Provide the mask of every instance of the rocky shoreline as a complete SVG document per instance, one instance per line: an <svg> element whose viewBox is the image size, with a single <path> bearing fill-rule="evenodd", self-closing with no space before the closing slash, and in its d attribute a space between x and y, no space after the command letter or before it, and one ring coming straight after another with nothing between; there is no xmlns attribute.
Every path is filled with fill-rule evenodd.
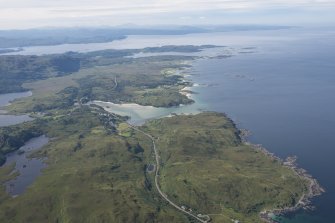
<svg viewBox="0 0 335 223"><path fill-rule="evenodd" d="M253 147L256 150L261 152L270 158L279 162L284 166L291 169L297 176L309 182L309 186L306 192L305 191L299 200L294 206L277 209L268 210L264 210L259 214L261 219L265 222L270 223L279 223L274 218L274 217L282 215L289 213L295 212L302 209L309 210L313 210L314 207L311 201L313 197L320 196L326 190L321 186L317 180L304 169L299 167L296 161L298 157L294 156L288 157L284 160L280 158L266 149L260 144L253 144L248 141L247 138L252 135L252 132L246 129L239 129L239 136L242 142ZM189 97L195 92L191 91L193 84L182 89L181 89L180 93L185 94ZM186 82L186 74L179 73L184 79Z"/></svg>
<svg viewBox="0 0 335 223"><path fill-rule="evenodd" d="M285 166L291 169L300 177L308 181L309 181L309 186L307 190L301 197L299 200L294 206L281 209L265 210L260 213L260 215L261 219L268 223L277 223L279 222L274 219L275 216L285 215L283 214L292 213L302 209L307 210L312 210L315 208L312 203L311 201L313 197L320 196L323 192L324 194L325 190L318 182L315 178L309 174L308 174L306 170L302 168L299 168L296 162L297 157L293 156L294 157L289 157L284 161L281 163Z"/></svg>
<svg viewBox="0 0 335 223"><path fill-rule="evenodd" d="M297 203L294 206L282 208L280 209L264 210L260 213L260 217L264 222L271 223L279 223L274 219L276 215L277 216L283 215L289 213L295 212L302 209L307 210L312 210L315 208L311 201L313 197L320 196L326 190L321 186L317 180L304 169L299 167L297 163L297 157L295 156L288 157L284 160L278 157L263 147L259 144L253 144L247 141L247 137L252 133L248 130L242 129L240 131L240 136L243 142L248 145L252 146L255 150L259 151L266 155L272 159L277 161L281 163L282 165L287 167L294 171L295 174L301 178L309 182L309 186L307 190L301 197Z"/></svg>

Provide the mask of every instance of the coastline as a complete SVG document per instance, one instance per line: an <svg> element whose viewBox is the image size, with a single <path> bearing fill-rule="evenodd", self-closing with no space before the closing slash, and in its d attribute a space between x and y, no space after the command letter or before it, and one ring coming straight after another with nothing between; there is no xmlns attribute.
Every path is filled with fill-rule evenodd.
<svg viewBox="0 0 335 223"><path fill-rule="evenodd" d="M307 210L312 210L315 208L313 205L311 200L315 197L319 196L325 192L325 189L321 186L317 180L304 169L298 166L297 162L297 156L292 156L288 157L284 160L275 155L259 144L254 144L248 141L247 137L251 135L251 131L244 129L239 129L242 142L247 145L251 146L256 150L264 154L270 158L270 159L275 160L279 162L284 166L290 169L300 178L309 182L309 185L307 189L301 196L294 206L288 206L288 207L266 210L266 209L260 212L259 215L262 220L267 223L280 223L274 218L277 216L281 216L289 213L293 213L302 209Z"/></svg>
<svg viewBox="0 0 335 223"><path fill-rule="evenodd" d="M289 213L293 213L298 211L302 209L305 210L314 210L315 208L312 203L312 199L323 194L325 190L313 176L309 174L305 169L298 167L298 164L296 162L296 156L291 157L287 157L285 161L278 158L282 163L282 165L287 167L291 169L298 177L309 182L309 186L307 190L301 196L298 202L293 206L280 209L264 210L260 212L260 217L264 222L271 223L281 223L275 219L275 217L284 215ZM266 150L262 149L265 154L269 154L272 158L274 155Z"/></svg>
<svg viewBox="0 0 335 223"><path fill-rule="evenodd" d="M230 119L235 126L238 132L242 142L252 147L256 150L261 152L267 156L271 159L278 161L281 165L291 169L299 178L310 183L307 189L301 196L294 206L290 206L282 208L266 209L260 212L259 216L262 221L269 223L279 223L274 217L290 213L295 212L301 209L309 210L313 209L312 198L320 195L326 191L321 187L321 186L316 179L312 176L304 169L299 167L297 163L296 164L297 157L288 157L287 159L283 160L260 145L258 144L254 144L248 141L247 138L252 133L248 130L242 129L238 129L238 128L235 122L231 120L227 114L223 113ZM191 96L197 92L193 92L193 87L200 86L192 81L192 76L191 72L187 72L188 69L182 68L180 69L176 69L176 73L183 78L183 82L189 84L179 90L179 93L183 94L189 98L194 100ZM134 109L141 106L135 103L130 103L128 104L119 104L119 106L128 109ZM196 99L194 103L199 103ZM151 106L147 107L156 108ZM184 105L179 105L180 107Z"/></svg>
<svg viewBox="0 0 335 223"><path fill-rule="evenodd" d="M191 88L195 86L194 84L190 86L187 86L183 88L180 90L179 91L180 94L184 95L189 99L194 100L190 97L195 93L192 91L191 92Z"/></svg>
<svg viewBox="0 0 335 223"><path fill-rule="evenodd" d="M187 83L186 86L182 87L179 91L179 93L185 96L189 99L194 101L195 104L196 102L192 97L192 95L196 93L191 89L200 85L198 84L193 82L191 78L192 77L191 72L188 72L191 66L192 68L193 64L193 60L190 61L181 63L184 65L188 66L190 67L185 67L178 69L175 70L175 75L177 75L181 77L183 83ZM190 79L187 79L188 78Z"/></svg>
<svg viewBox="0 0 335 223"><path fill-rule="evenodd" d="M259 215L261 220L267 223L278 223L280 222L274 219L277 215L278 216L284 215L289 213L293 213L302 209L307 210L312 210L315 208L312 203L312 199L325 193L325 189L321 186L317 180L304 169L298 166L297 160L297 156L292 156L288 157L284 160L280 158L259 144L253 144L246 139L253 133L249 130L245 129L239 129L234 121L230 119L228 115L224 113L232 122L235 126L239 132L239 136L241 139L241 141L247 145L252 146L256 150L261 152L270 158L279 162L284 166L290 169L300 178L310 183L307 189L301 196L294 206L290 206L282 208L267 210L266 209L260 212ZM187 74L183 74L181 70L180 75L184 78L184 81L189 81L190 85L180 90L180 92L188 97L195 93L192 88L195 86L199 86L199 84L195 84L190 80L185 79L187 77L192 77L192 74L188 71ZM197 101L194 102L197 103Z"/></svg>
<svg viewBox="0 0 335 223"><path fill-rule="evenodd" d="M287 214L288 213L292 213L302 209L307 210L313 210L314 208L311 200L315 197L320 195L325 192L325 189L321 186L317 180L304 169L298 166L297 161L296 163L297 158L296 156L288 157L284 160L269 151L261 145L249 142L247 138L253 133L249 130L245 129L239 129L234 121L225 113L228 119L230 119L237 129L239 133L239 136L242 142L252 147L256 150L261 152L270 158L279 162L285 167L290 169L300 178L310 183L307 189L301 196L294 206L290 206L282 208L268 210L264 210L259 213L260 219L268 223L279 223L274 217ZM192 76L191 72L184 73L182 72L188 69L182 69L178 71L178 75L182 76L184 82L188 82L190 85L183 88L178 92L185 95L189 98L194 94L193 88L200 85L193 83ZM188 65L192 66L192 62ZM198 102L192 98L196 103Z"/></svg>

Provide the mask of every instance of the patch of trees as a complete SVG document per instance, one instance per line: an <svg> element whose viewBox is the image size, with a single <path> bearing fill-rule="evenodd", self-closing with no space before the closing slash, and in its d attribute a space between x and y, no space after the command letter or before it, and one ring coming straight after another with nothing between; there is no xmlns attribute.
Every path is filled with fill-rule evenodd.
<svg viewBox="0 0 335 223"><path fill-rule="evenodd" d="M80 59L71 57L66 55L61 55L51 59L50 63L59 74L65 74L75 72L79 70L80 68Z"/></svg>
<svg viewBox="0 0 335 223"><path fill-rule="evenodd" d="M1 152L0 153L0 166L1 166L5 163L6 159L5 155Z"/></svg>
<svg viewBox="0 0 335 223"><path fill-rule="evenodd" d="M74 87L68 87L57 93L56 97L51 100L47 100L41 101L35 105L34 106L32 110L34 112L44 112L48 110L57 109L65 109L71 107L78 99L78 92L79 92L78 88Z"/></svg>
<svg viewBox="0 0 335 223"><path fill-rule="evenodd" d="M3 127L0 131L0 166L4 163L6 159L5 154L14 151L18 149L26 143L26 142L35 137L37 137L43 134L41 130L36 126L30 123L29 123L18 126Z"/></svg>
<svg viewBox="0 0 335 223"><path fill-rule="evenodd" d="M144 150L140 144L138 143L137 143L133 145L132 145L128 143L127 145L128 151L135 154L142 153L144 152Z"/></svg>

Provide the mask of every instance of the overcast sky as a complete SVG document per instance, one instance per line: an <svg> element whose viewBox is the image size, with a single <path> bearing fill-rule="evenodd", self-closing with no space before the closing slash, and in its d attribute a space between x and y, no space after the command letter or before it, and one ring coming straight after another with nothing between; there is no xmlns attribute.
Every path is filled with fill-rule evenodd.
<svg viewBox="0 0 335 223"><path fill-rule="evenodd" d="M335 22L335 0L0 0L0 29L21 29L39 27L57 27L80 26L113 26L126 24L149 25L173 24L184 25L209 24L271 24L290 25L321 24L328 25Z"/></svg>

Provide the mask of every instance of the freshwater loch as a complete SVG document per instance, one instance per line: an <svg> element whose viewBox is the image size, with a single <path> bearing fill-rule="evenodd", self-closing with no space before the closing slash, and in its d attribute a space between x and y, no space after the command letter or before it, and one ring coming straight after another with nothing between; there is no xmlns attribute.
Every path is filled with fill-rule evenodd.
<svg viewBox="0 0 335 223"><path fill-rule="evenodd" d="M27 142L21 147L20 147L18 151L15 151L6 155L6 163L3 165L9 165L15 163L15 167L14 171L16 171L19 175L14 179L10 180L5 183L7 192L12 196L17 196L23 193L35 180L41 173L41 170L47 166L45 163L43 158L31 158L30 155L35 151L41 148L49 142L49 138L43 135L32 139Z"/></svg>

